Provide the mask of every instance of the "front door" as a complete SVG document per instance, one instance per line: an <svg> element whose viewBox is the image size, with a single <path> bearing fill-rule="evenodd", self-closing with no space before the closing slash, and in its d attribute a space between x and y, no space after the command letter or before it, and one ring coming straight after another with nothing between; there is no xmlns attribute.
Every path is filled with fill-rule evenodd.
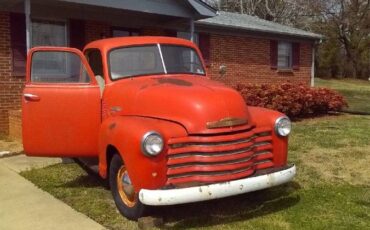
<svg viewBox="0 0 370 230"><path fill-rule="evenodd" d="M80 50L69 48L51 47L35 48L30 51L27 63L27 78L22 100L23 143L26 154L32 156L71 157L98 156L98 134L101 121L101 100L99 87L93 77L91 70Z"/></svg>

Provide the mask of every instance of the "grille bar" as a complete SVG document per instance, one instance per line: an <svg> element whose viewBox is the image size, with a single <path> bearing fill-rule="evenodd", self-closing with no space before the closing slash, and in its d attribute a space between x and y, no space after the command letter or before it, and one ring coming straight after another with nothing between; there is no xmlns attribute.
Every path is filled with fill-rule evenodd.
<svg viewBox="0 0 370 230"><path fill-rule="evenodd" d="M254 137L248 139L244 142L240 142L240 139L235 142L229 142L225 143L221 142L223 144L213 145L214 144L208 145L208 143L202 143L202 145L188 145L185 147L177 148L173 149L169 149L168 154L169 155L173 155L181 153L196 152L216 152L229 151L241 149L250 147L254 145L254 143L259 142L265 142L270 141L273 139L269 136L264 137L252 136Z"/></svg>
<svg viewBox="0 0 370 230"><path fill-rule="evenodd" d="M168 178L167 183L168 184L175 184L192 183L196 182L201 183L212 183L225 181L234 180L240 178L246 177L251 175L255 172L253 168L250 168L244 171L233 172L235 173L225 172L224 174L214 175L213 176L207 175L200 175L194 174L189 176L185 176L176 178Z"/></svg>
<svg viewBox="0 0 370 230"><path fill-rule="evenodd" d="M220 155L216 156L212 155L191 155L187 157L175 158L169 158L168 160L168 164L169 166L173 165L196 162L205 163L223 162L238 159L242 159L244 158L253 156L253 151L246 151L236 155L232 154L228 155Z"/></svg>
<svg viewBox="0 0 370 230"><path fill-rule="evenodd" d="M170 139L168 142L169 145L177 144L190 143L198 143L196 142L205 143L219 142L234 141L240 139L247 138L252 136L255 134L257 134L261 136L265 135L266 133L270 133L267 135L270 135L271 129L269 128L256 128L251 131L245 130L241 132L234 134L209 135L205 136L190 136Z"/></svg>
<svg viewBox="0 0 370 230"><path fill-rule="evenodd" d="M169 168L167 174L169 176L186 173L190 172L197 173L208 172L206 173L211 174L211 172L226 171L238 169L247 168L253 165L253 164L252 160L251 162L249 157L247 161L238 162L231 164L221 164L205 165L201 165L195 164L197 165L192 165L176 167Z"/></svg>

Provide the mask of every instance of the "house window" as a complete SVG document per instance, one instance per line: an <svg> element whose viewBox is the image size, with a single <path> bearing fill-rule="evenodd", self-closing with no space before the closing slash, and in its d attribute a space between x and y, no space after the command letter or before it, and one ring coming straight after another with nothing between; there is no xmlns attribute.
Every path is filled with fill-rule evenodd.
<svg viewBox="0 0 370 230"><path fill-rule="evenodd" d="M43 20L32 20L31 41L31 47L44 46L59 46L63 47L68 46L67 33L66 23L64 22L49 21ZM70 64L65 61L68 60L73 60L70 58L66 58L63 54L55 52L51 52L46 55L39 55L36 61L35 61L37 68L42 69L45 73L49 73L54 72L54 74L62 76L67 76L69 70Z"/></svg>
<svg viewBox="0 0 370 230"><path fill-rule="evenodd" d="M31 34L32 38L32 47L39 46L66 46L68 45L66 23L64 22L60 22L40 20L32 20L32 30Z"/></svg>
<svg viewBox="0 0 370 230"><path fill-rule="evenodd" d="M187 32L177 32L177 37L179 38L188 39L186 40L191 40L191 33ZM194 33L194 43L197 45L199 45L199 37L198 33Z"/></svg>
<svg viewBox="0 0 370 230"><path fill-rule="evenodd" d="M124 37L135 36L139 36L139 31L134 29L125 29L117 28L113 28L112 31L112 37Z"/></svg>
<svg viewBox="0 0 370 230"><path fill-rule="evenodd" d="M291 69L292 67L292 43L280 41L278 44L278 68L281 69Z"/></svg>

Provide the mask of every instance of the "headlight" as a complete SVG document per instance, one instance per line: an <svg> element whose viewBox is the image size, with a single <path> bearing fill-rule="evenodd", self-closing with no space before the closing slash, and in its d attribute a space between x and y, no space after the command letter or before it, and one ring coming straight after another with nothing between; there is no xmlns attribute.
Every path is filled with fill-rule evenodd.
<svg viewBox="0 0 370 230"><path fill-rule="evenodd" d="M158 133L153 131L149 131L151 132L148 132L143 136L141 146L142 144L142 152L146 155L151 156L155 156L159 154L163 149L163 140L162 136Z"/></svg>
<svg viewBox="0 0 370 230"><path fill-rule="evenodd" d="M291 122L289 118L287 117L281 117L277 119L275 123L275 129L276 133L280 136L285 137L289 135L291 131Z"/></svg>

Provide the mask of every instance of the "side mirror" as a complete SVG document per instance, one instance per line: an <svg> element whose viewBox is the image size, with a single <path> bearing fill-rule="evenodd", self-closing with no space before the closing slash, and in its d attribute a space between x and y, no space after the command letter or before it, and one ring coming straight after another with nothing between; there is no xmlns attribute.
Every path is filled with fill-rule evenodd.
<svg viewBox="0 0 370 230"><path fill-rule="evenodd" d="M226 74L227 70L227 66L225 65L221 65L219 68L219 73L222 77Z"/></svg>

